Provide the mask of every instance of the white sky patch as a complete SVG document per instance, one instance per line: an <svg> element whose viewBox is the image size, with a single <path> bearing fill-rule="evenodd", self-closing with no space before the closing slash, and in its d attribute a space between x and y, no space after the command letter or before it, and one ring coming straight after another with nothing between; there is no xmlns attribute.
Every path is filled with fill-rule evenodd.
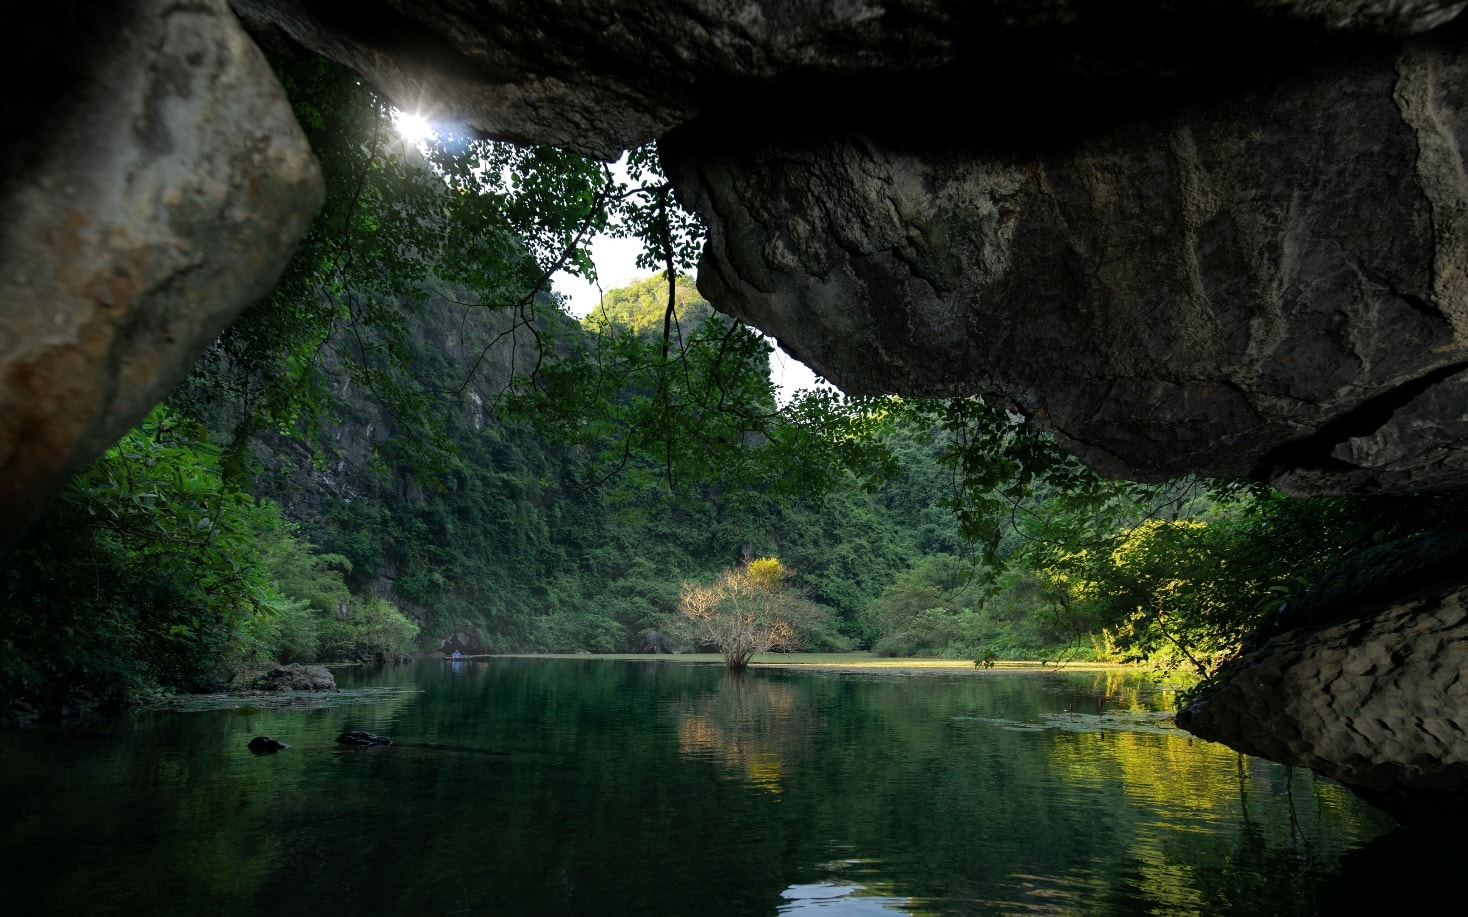
<svg viewBox="0 0 1468 917"><path fill-rule="evenodd" d="M649 272L639 269L635 263L643 244L639 239L616 238L600 233L592 241L590 247L600 286L563 271L554 275L552 283L555 290L566 297L568 311L578 319L584 318L600 304L602 292L629 285L633 281L649 276Z"/></svg>
<svg viewBox="0 0 1468 917"><path fill-rule="evenodd" d="M789 403L797 390L821 387L829 387L829 383L819 377L806 365L787 353L771 340L774 347L771 357L771 375L778 392L777 399L782 406Z"/></svg>

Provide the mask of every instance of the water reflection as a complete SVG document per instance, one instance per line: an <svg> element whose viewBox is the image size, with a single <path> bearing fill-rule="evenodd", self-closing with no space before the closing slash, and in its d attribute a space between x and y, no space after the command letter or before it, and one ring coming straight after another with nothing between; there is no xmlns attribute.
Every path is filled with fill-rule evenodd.
<svg viewBox="0 0 1468 917"><path fill-rule="evenodd" d="M847 916L905 914L911 917L912 912L904 909L908 902L871 893L866 887L858 885L837 885L829 882L804 885L794 885L782 892L781 897L785 901L777 908L780 914L816 914L843 917Z"/></svg>
<svg viewBox="0 0 1468 917"><path fill-rule="evenodd" d="M786 684L754 676L726 672L717 692L687 698L675 710L679 752L692 759L715 759L759 790L778 795L782 790L782 779L788 760L800 755L819 726L820 715Z"/></svg>
<svg viewBox="0 0 1468 917"><path fill-rule="evenodd" d="M383 691L384 702L316 709L142 715L85 736L39 730L0 733L0 874L8 913L89 913L146 909L174 913L367 910L555 915L828 914L1314 913L1331 888L1381 880L1392 844L1360 846L1385 832L1385 823L1338 787L1166 731L1131 730L1170 702L1157 686L1088 675L897 678L755 673L734 681L717 668L588 660L492 659L455 669L440 661L340 678L348 690ZM369 754L342 752L333 739L348 728L392 735L396 745ZM265 759L250 755L244 744L261 731L293 745ZM1456 855L1413 879L1451 874Z"/></svg>

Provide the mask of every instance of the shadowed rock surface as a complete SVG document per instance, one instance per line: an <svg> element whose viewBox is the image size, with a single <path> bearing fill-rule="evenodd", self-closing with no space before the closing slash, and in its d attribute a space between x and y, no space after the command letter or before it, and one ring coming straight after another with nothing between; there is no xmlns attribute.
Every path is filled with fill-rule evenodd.
<svg viewBox="0 0 1468 917"><path fill-rule="evenodd" d="M1195 734L1248 753L1315 770L1348 785L1361 796L1407 822L1457 818L1468 810L1468 733L1462 715L1468 701L1468 588L1462 572L1468 560L1468 532L1423 536L1361 553L1316 586L1278 622L1266 627L1256 644L1229 668L1220 682L1178 713L1177 724Z"/></svg>
<svg viewBox="0 0 1468 917"><path fill-rule="evenodd" d="M1256 475L1292 493L1403 492L1467 484L1468 292L1462 282L1468 194L1461 155L1468 71L1456 30L1430 39L1351 45L1288 72L1234 74L1226 92L1212 79L1121 124L1095 124L1096 87L1079 87L1038 138L1017 136L1021 114L995 135L931 128L944 113L930 105L875 104L864 133L842 129L851 122L760 125L754 117L692 125L666 139L663 157L680 190L711 227L699 287L719 307L752 322L848 392L992 396L1055 436L1088 464L1109 476L1156 480L1192 472L1213 476Z"/></svg>
<svg viewBox="0 0 1468 917"><path fill-rule="evenodd" d="M6 15L14 51L10 63L27 71L34 87L4 102L5 143L0 148L0 303L0 550L7 545L73 471L116 441L182 378L197 357L239 311L269 291L322 197L317 164L266 61L221 0L192 3L137 0L103 5L61 2Z"/></svg>
<svg viewBox="0 0 1468 917"><path fill-rule="evenodd" d="M1120 4L1103 0L995 0L863 0L838 4L800 0L731 3L726 0L567 0L553 4L523 0L482 0L473 4L408 0L231 0L246 23L267 41L289 39L359 71L401 106L469 125L499 139L561 146L610 159L704 113L716 117L731 97L776 84L783 88L809 78L876 76L899 83L952 65L979 62L1007 80L991 92L1037 96L1047 71L1172 73L1197 67L1199 56L1237 56L1216 30L1220 26L1257 46L1273 30L1346 31L1409 35L1443 24L1462 12L1464 0L1225 0L1191 3L1157 0Z"/></svg>

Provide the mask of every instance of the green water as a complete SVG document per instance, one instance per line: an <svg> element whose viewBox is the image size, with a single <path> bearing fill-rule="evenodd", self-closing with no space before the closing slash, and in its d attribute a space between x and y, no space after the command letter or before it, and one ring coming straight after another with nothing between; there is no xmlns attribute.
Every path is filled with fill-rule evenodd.
<svg viewBox="0 0 1468 917"><path fill-rule="evenodd" d="M1359 903L1361 889L1381 889L1381 864L1410 846L1389 823L1334 784L1193 740L1167 726L1168 696L1134 678L1096 674L828 675L759 670L736 682L716 667L637 661L492 659L454 663L429 659L379 672L338 671L346 702L318 709L139 713L100 729L0 732L0 884L8 913L405 913L677 915L691 914L1312 913ZM342 749L332 741L345 728L389 734L391 748ZM245 743L263 732L294 746L278 755L254 757Z"/></svg>

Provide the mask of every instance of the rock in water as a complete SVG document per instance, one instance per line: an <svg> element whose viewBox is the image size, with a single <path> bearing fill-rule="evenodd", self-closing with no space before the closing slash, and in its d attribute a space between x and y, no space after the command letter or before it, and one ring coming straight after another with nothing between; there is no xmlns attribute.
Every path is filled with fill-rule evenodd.
<svg viewBox="0 0 1468 917"><path fill-rule="evenodd" d="M383 746L389 746L393 744L389 737L362 731L347 731L338 736L337 743L343 745L358 747Z"/></svg>
<svg viewBox="0 0 1468 917"><path fill-rule="evenodd" d="M272 754L292 746L267 736L261 735L253 738L248 744L249 751L257 755L263 755Z"/></svg>
<svg viewBox="0 0 1468 917"><path fill-rule="evenodd" d="M258 690L337 691L333 674L323 666L304 666L300 664L292 664L276 668L258 677L251 686Z"/></svg>
<svg viewBox="0 0 1468 917"><path fill-rule="evenodd" d="M1446 536L1426 536L1364 552L1318 585L1283 622L1288 628L1249 649L1226 670L1218 683L1177 713L1177 725L1203 738L1221 742L1242 752L1314 770L1339 781L1404 822L1461 819L1468 811L1468 636L1467 537L1458 533Z"/></svg>

